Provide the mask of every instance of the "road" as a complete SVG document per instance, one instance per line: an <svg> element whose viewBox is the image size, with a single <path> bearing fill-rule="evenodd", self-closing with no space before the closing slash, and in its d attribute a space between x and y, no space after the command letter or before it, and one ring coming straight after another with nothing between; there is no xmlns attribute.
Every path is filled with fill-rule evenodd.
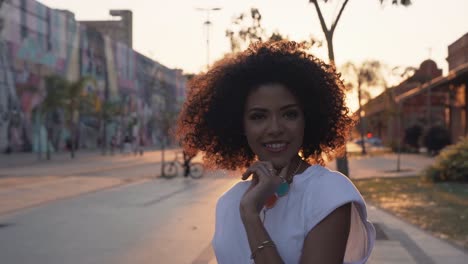
<svg viewBox="0 0 468 264"><path fill-rule="evenodd" d="M217 197L237 180L220 172L209 172L203 179L195 180L180 177L170 180L161 179L144 181L48 203L0 217L0 248L1 262L6 264L21 263L75 264L108 263L209 263L214 258L210 245L214 223L213 211Z"/></svg>
<svg viewBox="0 0 468 264"><path fill-rule="evenodd" d="M179 177L169 180L159 178L161 152L147 152L143 157L135 156L94 157L67 162L48 162L26 166L0 168L0 259L2 264L33 263L61 264L114 263L121 264L132 263L183 263L202 264L215 263L210 243L213 234L215 201L220 195L239 179L234 174L223 171L207 171L202 179L195 180ZM351 172L360 172L351 178L364 178L374 176L380 172L387 177L395 176L385 171L392 170L396 155L386 154L382 156L355 158L350 159ZM414 155L404 155L402 161L402 168L415 168L409 171L413 175L420 170L423 163L431 163L432 159ZM174 151L169 151L165 158L170 159L174 157ZM327 164L333 169L335 162Z"/></svg>

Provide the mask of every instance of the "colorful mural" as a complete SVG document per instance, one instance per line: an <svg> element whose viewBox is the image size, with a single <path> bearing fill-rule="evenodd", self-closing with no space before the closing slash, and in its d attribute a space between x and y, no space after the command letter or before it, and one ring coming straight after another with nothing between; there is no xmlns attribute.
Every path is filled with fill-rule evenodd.
<svg viewBox="0 0 468 264"><path fill-rule="evenodd" d="M77 148L93 148L116 137L120 139L126 136L142 138L148 144L156 144L154 134L158 134L158 125L154 124L155 116L168 109L176 111L184 98L186 81L180 70L170 69L138 53L130 48L91 28L86 27L75 20L73 12L52 9L34 0L5 0L0 8L3 26L0 30L0 151L44 151L47 144L53 149L65 149L70 136L70 127L66 120L66 112L58 110L53 113L53 125L60 129L54 129L54 135L48 137L43 118L38 111L47 94L47 88L44 80L47 76L58 75L71 82L87 76L95 81L87 83L83 93L95 100L91 110L81 111L77 117ZM104 119L97 113L111 104L115 112L112 118Z"/></svg>

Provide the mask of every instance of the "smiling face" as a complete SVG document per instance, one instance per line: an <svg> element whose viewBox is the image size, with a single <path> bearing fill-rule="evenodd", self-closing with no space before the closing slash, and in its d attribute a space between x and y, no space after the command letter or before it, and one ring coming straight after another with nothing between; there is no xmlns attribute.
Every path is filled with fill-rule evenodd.
<svg viewBox="0 0 468 264"><path fill-rule="evenodd" d="M295 96L284 86L280 84L264 84L252 90L247 98L243 116L244 132L251 150L258 156L259 160L266 161L271 161L276 169L280 169L287 165L293 157L297 156L298 152L301 147L303 142L305 121L301 105Z"/></svg>

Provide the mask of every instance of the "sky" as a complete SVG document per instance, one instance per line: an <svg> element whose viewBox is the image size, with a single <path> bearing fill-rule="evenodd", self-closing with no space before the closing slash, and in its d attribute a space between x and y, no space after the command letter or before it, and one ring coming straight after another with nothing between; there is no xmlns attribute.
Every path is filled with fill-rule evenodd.
<svg viewBox="0 0 468 264"><path fill-rule="evenodd" d="M314 48L310 51L323 60L328 60L326 44L314 6L307 0L238 0L234 1L204 0L84 0L78 1L64 0L40 0L41 3L53 8L67 9L73 12L78 20L110 20L109 9L129 9L133 11L134 25L133 30L133 46L135 50L171 68L178 68L187 73L197 73L206 68L207 59L206 28L203 23L207 20L206 12L199 11L195 8L209 8L220 7L220 11L210 12L210 44L209 55L211 63L230 51L229 41L225 34L226 29L231 28L233 17L254 7L259 9L262 15L262 25L270 35L275 30L293 40L300 41L313 36L325 43L319 48ZM396 6L388 4L381 5L379 0L350 0L335 31L334 38L335 59L338 66L350 61L356 63L369 59L378 60L391 67L400 66L405 67L409 66L418 67L422 61L431 58L446 74L448 67L446 60L448 53L448 46L468 32L468 0L412 0L413 4L408 7ZM329 0L327 4L320 2L324 9L328 25L342 0Z"/></svg>

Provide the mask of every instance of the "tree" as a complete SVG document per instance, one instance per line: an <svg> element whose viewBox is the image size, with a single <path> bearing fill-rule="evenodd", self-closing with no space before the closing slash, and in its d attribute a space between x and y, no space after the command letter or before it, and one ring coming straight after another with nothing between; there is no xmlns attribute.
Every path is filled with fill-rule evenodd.
<svg viewBox="0 0 468 264"><path fill-rule="evenodd" d="M364 62L358 66L350 62L346 63L342 68L342 71L345 78L347 78L347 82L345 82L345 86L351 89L356 89L358 96L358 102L359 106L358 111L358 115L360 127L361 142L362 154L365 155L366 151L364 139L365 129L364 124L362 118L362 106L363 100L369 100L371 96L370 89L374 89L380 86L385 86L385 81L382 72L382 67L379 61L370 60Z"/></svg>
<svg viewBox="0 0 468 264"><path fill-rule="evenodd" d="M341 4L338 14L332 20L330 28L328 28L321 10L318 0L309 0L309 2L314 4L320 23L323 32L325 36L327 42L328 54L330 64L335 65L335 59L333 43L333 36L336 28L346 6L349 0L344 0ZM346 155L346 147L345 150L345 156L337 158L337 169L345 175L349 175L348 161ZM391 4L400 4L404 6L407 6L411 4L411 0L391 0ZM388 1L384 0L379 0L381 4ZM330 0L322 0L326 3L330 2Z"/></svg>
<svg viewBox="0 0 468 264"><path fill-rule="evenodd" d="M37 111L39 111L41 121L46 125L47 136L46 151L46 157L49 161L51 157L50 143L51 145L53 130L52 126L55 120L57 119L53 117L58 114L59 109L65 105L65 96L68 83L65 79L57 75L52 75L45 77L46 95L42 103L38 106Z"/></svg>
<svg viewBox="0 0 468 264"><path fill-rule="evenodd" d="M428 151L431 155L437 155L441 149L450 144L451 144L450 134L448 130L444 126L436 125L437 126L432 126L425 134L423 140L426 147Z"/></svg>
<svg viewBox="0 0 468 264"><path fill-rule="evenodd" d="M153 70L153 76L149 82L149 87L151 87L152 99L152 115L149 121L149 126L153 128L152 132L161 145L161 175L164 175L165 153L165 149L168 144L169 146L169 139L173 138L174 134L172 130L176 122L179 109L179 105L176 103L176 99L173 87L165 79L163 73L158 67ZM194 78L194 74L188 74L185 76L189 79Z"/></svg>
<svg viewBox="0 0 468 264"><path fill-rule="evenodd" d="M404 142L411 147L417 152L419 152L419 145L420 137L421 137L423 133L423 129L421 126L416 124L417 125L414 125L405 129Z"/></svg>
<svg viewBox="0 0 468 264"><path fill-rule="evenodd" d="M231 52L238 52L245 49L249 45L254 42L267 40L268 41L276 41L287 40L289 37L282 35L279 31L274 31L268 38L267 35L266 30L262 27L261 22L262 16L259 9L255 8L250 8L250 14L246 13L243 13L234 17L232 24L232 28L238 28L236 29L226 29L226 35L229 39L231 44ZM303 40L299 43L303 44L306 49L309 49L315 45L319 47L322 43L311 36L309 40Z"/></svg>
<svg viewBox="0 0 468 264"><path fill-rule="evenodd" d="M70 150L71 158L75 158L75 147L77 146L76 139L76 126L79 120L81 110L90 108L94 104L88 95L84 92L86 87L90 82L95 84L95 80L90 77L82 77L76 81L71 82L67 82L65 91L65 95L64 106L68 123L69 123L70 133Z"/></svg>
<svg viewBox="0 0 468 264"><path fill-rule="evenodd" d="M102 139L101 148L101 152L104 156L107 152L108 148L107 144L108 140L107 129L107 124L112 121L115 117L123 114L123 107L121 102L117 101L113 101L105 100L102 103L100 98L95 94L90 98L90 101L94 101L95 111L93 114L99 119L100 129L101 130L100 134Z"/></svg>
<svg viewBox="0 0 468 264"><path fill-rule="evenodd" d="M341 6L337 15L332 20L330 28L327 25L319 4L317 0L309 0L309 2L314 4L320 23L321 27L326 39L328 48L328 54L330 63L334 64L335 60L333 44L333 38L335 30L342 15L345 8L349 1L350 0L342 0ZM411 0L391 0L391 4L407 6L411 4ZM385 0L379 0L381 4L389 1ZM326 3L331 2L331 0L322 0Z"/></svg>
<svg viewBox="0 0 468 264"><path fill-rule="evenodd" d="M231 51L236 52L243 50L246 43L250 43L260 41L264 38L265 31L261 24L261 17L260 11L256 8L251 8L250 12L251 24L246 26L244 26L245 18L249 16L245 13L243 13L234 18L233 23L241 28L236 32L230 29L226 30L226 36L229 37L231 44Z"/></svg>

